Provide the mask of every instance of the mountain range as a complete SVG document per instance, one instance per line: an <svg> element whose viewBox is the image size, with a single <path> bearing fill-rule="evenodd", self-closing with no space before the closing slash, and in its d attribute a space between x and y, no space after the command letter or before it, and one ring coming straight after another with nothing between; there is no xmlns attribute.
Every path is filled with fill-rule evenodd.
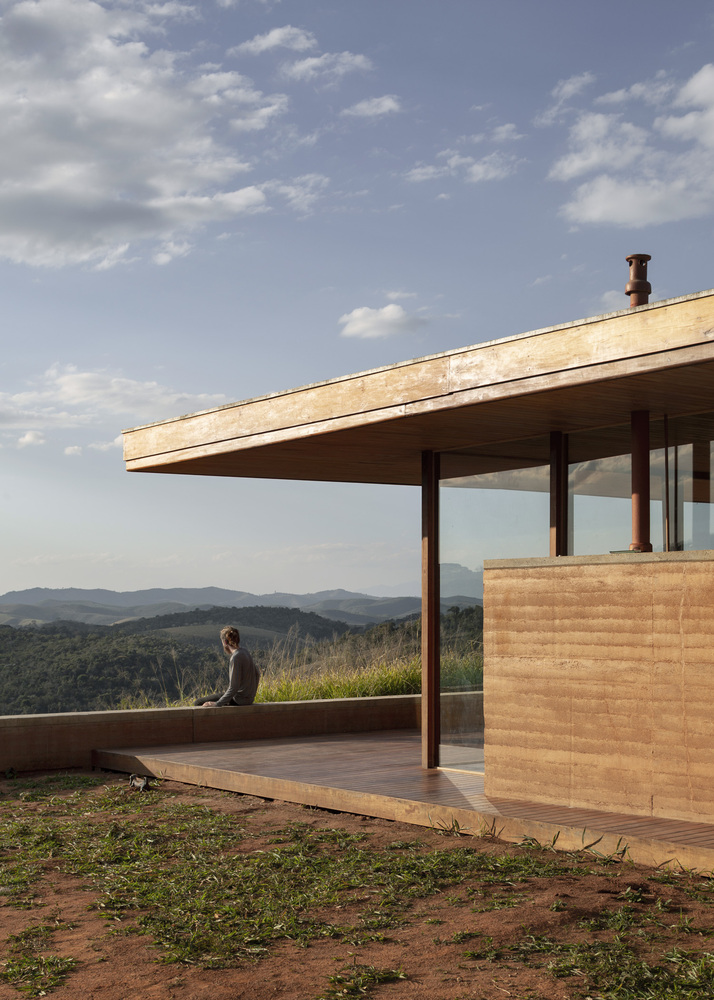
<svg viewBox="0 0 714 1000"><path fill-rule="evenodd" d="M380 597L338 589L303 595L279 592L261 595L213 587L200 588L153 588L145 590L119 592L105 589L39 588L8 592L0 597L0 624L17 626L36 625L56 621L75 621L98 625L109 625L124 621L214 607L236 608L261 606L294 608L354 626L367 625L391 619L397 619L420 613L421 598L412 596ZM448 595L442 602L444 609L455 604L464 607L482 603L476 597L463 595Z"/></svg>

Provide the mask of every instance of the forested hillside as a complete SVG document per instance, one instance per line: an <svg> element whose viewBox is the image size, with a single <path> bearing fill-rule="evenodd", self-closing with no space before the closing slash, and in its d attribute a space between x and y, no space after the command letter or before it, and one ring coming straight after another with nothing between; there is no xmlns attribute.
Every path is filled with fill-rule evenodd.
<svg viewBox="0 0 714 1000"><path fill-rule="evenodd" d="M35 627L0 626L0 714L8 715L100 710L145 704L165 704L226 688L226 657L220 647L218 633L224 624L238 624L244 644L252 651L260 668L297 663L305 670L320 659L322 645L343 649L345 663L369 657L370 650L385 647L385 639L393 640L410 653L419 653L419 621L387 622L362 632L350 632L347 626L290 608L257 607L253 608L219 608L175 614L107 626L95 626L77 622L58 622ZM452 609L442 618L444 633L450 644L469 646L481 639L482 608Z"/></svg>
<svg viewBox="0 0 714 1000"><path fill-rule="evenodd" d="M253 608L215 608L142 619L110 626L89 625L81 622L54 622L35 627L0 626L0 714L18 714L111 709L123 703L179 699L197 684L204 690L225 688L225 656L220 647L219 631L226 624L239 624L244 644L252 650L259 665L271 648L291 635L298 645L346 633L348 626L290 608L257 607Z"/></svg>

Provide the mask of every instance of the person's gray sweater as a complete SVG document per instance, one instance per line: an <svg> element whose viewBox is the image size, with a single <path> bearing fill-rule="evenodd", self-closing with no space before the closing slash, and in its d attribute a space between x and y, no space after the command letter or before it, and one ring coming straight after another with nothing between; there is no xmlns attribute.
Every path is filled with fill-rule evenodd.
<svg viewBox="0 0 714 1000"><path fill-rule="evenodd" d="M257 691L260 675L250 653L246 650L240 647L231 654L229 666L229 685L226 691L218 700L215 706L223 706L231 704L248 705L253 703Z"/></svg>

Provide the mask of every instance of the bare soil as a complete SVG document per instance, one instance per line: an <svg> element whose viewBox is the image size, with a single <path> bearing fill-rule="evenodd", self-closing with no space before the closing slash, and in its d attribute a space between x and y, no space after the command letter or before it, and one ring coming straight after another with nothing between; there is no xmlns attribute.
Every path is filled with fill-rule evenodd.
<svg viewBox="0 0 714 1000"><path fill-rule="evenodd" d="M583 923L618 909L625 900L636 915L658 914L655 934L642 934L638 955L654 965L674 948L709 953L714 924L714 903L710 901L711 883L688 872L662 883L662 872L625 862L560 855L558 859L573 868L554 877L530 879L516 887L515 900L497 909L499 890L479 884L479 878L410 903L404 924L388 931L387 940L351 945L335 939L320 939L303 948L291 941L280 941L258 962L238 962L234 968L210 969L161 962L161 953L146 936L111 934L111 925L87 905L93 900L83 881L61 872L48 861L37 901L43 908L19 909L0 903L0 963L8 959L8 937L51 916L69 926L52 934L52 953L78 959L78 965L52 994L58 1000L126 1000L131 997L140 1000L303 1000L340 995L329 977L355 966L402 970L405 979L372 987L366 995L380 998L501 1000L505 997L554 999L601 995L580 975L555 978L547 968L506 956L496 960L469 957L465 952L482 948L490 938L496 951L528 936L546 936L559 942L613 940L613 930L583 930ZM467 846L486 853L515 855L535 848L447 835L438 831L354 815L334 813L165 781L155 794L174 794L234 816L258 834L263 830L267 850L273 832L294 822L367 835L365 849L380 850L399 841L419 840L425 852ZM0 1000L18 1000L18 989L0 981ZM107 783L127 784L125 777L107 776Z"/></svg>

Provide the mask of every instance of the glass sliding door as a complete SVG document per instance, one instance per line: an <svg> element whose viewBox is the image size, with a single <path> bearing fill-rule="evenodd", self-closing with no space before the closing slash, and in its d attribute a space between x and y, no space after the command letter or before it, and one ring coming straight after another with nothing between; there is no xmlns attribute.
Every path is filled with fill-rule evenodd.
<svg viewBox="0 0 714 1000"><path fill-rule="evenodd" d="M440 489L440 582L441 592L440 767L483 772L482 632L483 559L549 555L549 490L548 441L544 438L513 445L505 462L518 467L503 469L504 458L482 453L442 453Z"/></svg>

